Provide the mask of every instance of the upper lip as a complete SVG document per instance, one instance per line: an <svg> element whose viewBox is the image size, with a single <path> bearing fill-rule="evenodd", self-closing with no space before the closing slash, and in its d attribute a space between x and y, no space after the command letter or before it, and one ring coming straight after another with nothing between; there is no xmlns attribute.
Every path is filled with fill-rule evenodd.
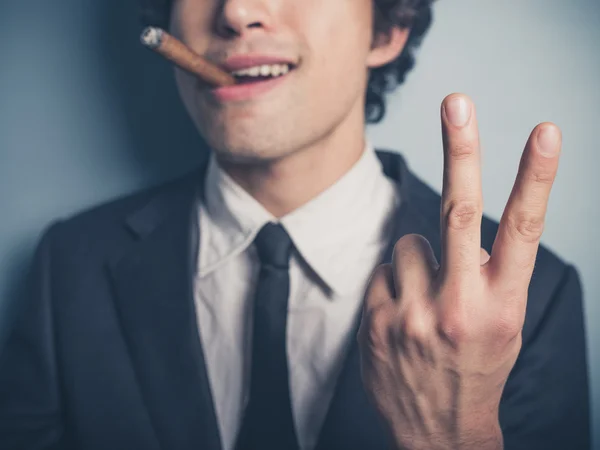
<svg viewBox="0 0 600 450"><path fill-rule="evenodd" d="M247 54L245 55L239 55L228 58L221 66L224 70L231 72L247 69L253 67L262 65L285 64L293 66L297 63L289 58L277 56L254 54Z"/></svg>

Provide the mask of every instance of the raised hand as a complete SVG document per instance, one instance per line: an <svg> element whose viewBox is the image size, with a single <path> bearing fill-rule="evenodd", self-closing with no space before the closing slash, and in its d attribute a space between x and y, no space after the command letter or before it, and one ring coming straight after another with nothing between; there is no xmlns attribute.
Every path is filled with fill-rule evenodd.
<svg viewBox="0 0 600 450"><path fill-rule="evenodd" d="M498 420L498 409L504 385L521 349L521 334L525 316L528 289L542 232L549 195L557 171L561 142L561 132L554 124L540 124L532 132L524 150L516 181L502 217L491 255L481 249L482 196L478 129L474 106L467 97L453 93L444 100L441 111L444 152L444 176L441 212L442 246L441 259L438 263L428 242L421 236L407 235L397 242L392 263L378 267L374 273L366 295L364 315L359 334L363 380L399 448L412 450L429 449L502 449L502 437Z"/></svg>

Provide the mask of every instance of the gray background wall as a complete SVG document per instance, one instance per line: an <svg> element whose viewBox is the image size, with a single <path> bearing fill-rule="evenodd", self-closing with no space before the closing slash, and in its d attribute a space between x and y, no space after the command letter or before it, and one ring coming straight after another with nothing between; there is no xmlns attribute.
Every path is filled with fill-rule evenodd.
<svg viewBox="0 0 600 450"><path fill-rule="evenodd" d="M105 200L159 182L185 172L198 161L202 143L177 100L169 67L139 46L134 3L117 0L19 0L0 4L0 169L0 343L5 333L13 299L17 299L38 235L49 222ZM441 0L437 5L435 23L422 48L416 68L405 87L392 96L386 122L367 130L374 144L403 151L413 169L437 189L441 188L441 148L438 106L445 95L459 90L472 96L477 105L484 153L484 193L487 213L498 220L512 185L523 145L532 127L542 121L554 121L564 129L564 149L560 171L553 191L544 239L545 244L579 267L584 282L595 423L600 423L600 302L600 280L597 270L600 179L597 175L600 159L595 132L600 120L600 4L597 0L452 0ZM594 427L595 447L600 449L600 426Z"/></svg>

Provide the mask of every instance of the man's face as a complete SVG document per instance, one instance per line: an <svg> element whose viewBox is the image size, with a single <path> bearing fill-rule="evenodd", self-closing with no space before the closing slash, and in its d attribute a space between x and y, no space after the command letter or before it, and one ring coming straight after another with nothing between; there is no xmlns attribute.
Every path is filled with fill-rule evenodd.
<svg viewBox="0 0 600 450"><path fill-rule="evenodd" d="M254 161L275 159L294 153L345 129L364 126L364 99L369 67L384 64L381 53L372 50L373 32L373 0L175 0L172 15L171 31L198 53L230 71L247 69L256 74L256 67L269 66L268 77L254 78L246 74L243 86L216 90L202 84L194 77L180 70L176 71L176 82L184 104L202 135L214 151L230 161ZM285 75L273 76L286 71Z"/></svg>

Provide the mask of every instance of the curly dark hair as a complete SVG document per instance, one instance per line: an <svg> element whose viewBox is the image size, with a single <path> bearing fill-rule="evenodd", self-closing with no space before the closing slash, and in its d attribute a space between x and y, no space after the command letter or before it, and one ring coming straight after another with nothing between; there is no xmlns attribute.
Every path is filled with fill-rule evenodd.
<svg viewBox="0 0 600 450"><path fill-rule="evenodd" d="M374 0L374 31L376 35L383 35L394 26L411 29L408 40L402 53L393 61L383 66L370 71L366 95L365 115L368 123L377 123L382 120L386 113L385 94L403 83L415 64L415 53L431 25L432 19L432 5L435 0ZM140 17L143 26L152 25L167 29L169 21L171 4L172 0L140 0Z"/></svg>

